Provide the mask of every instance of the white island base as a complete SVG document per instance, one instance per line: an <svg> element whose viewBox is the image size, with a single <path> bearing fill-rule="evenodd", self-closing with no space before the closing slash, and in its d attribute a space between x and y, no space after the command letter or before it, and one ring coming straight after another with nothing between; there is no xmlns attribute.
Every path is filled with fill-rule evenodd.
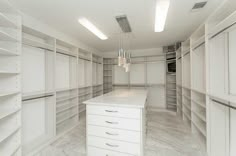
<svg viewBox="0 0 236 156"><path fill-rule="evenodd" d="M87 139L87 156L143 156L144 150L144 142L146 130L145 113L145 108L147 100L147 91L142 89L132 90L126 89L128 90L116 90L107 94L85 101L87 113L87 122L86 120L87 131L86 135Z"/></svg>

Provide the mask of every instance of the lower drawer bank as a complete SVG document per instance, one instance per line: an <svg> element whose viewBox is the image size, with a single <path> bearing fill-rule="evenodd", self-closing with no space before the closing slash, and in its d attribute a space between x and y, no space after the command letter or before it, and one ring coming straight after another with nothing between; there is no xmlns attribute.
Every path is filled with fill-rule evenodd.
<svg viewBox="0 0 236 156"><path fill-rule="evenodd" d="M125 97L126 93L114 91L103 96L89 100L85 102L86 106L86 123L87 131L86 135L87 143L87 156L144 156L144 141L146 129L145 118L146 90L142 92L138 91L127 91L127 97ZM126 101L125 103L120 105L116 104L102 103L107 101L112 102L113 94L118 97L113 98L122 101Z"/></svg>

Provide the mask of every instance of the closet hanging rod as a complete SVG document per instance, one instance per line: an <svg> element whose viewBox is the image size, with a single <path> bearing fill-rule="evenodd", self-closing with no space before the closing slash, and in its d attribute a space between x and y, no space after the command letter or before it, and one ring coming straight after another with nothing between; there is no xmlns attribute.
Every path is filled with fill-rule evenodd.
<svg viewBox="0 0 236 156"><path fill-rule="evenodd" d="M68 56L77 58L78 57L70 54L63 53L58 51L57 51L56 50L57 53Z"/></svg>
<svg viewBox="0 0 236 156"><path fill-rule="evenodd" d="M205 40L204 42L193 48L193 50L195 50L204 44L205 44Z"/></svg>
<svg viewBox="0 0 236 156"><path fill-rule="evenodd" d="M48 94L50 95L45 95L36 97L28 98L22 100L23 102L33 100L44 98L51 97L55 95L53 94Z"/></svg>
<svg viewBox="0 0 236 156"><path fill-rule="evenodd" d="M86 61L91 61L91 60L81 57L78 58Z"/></svg>
<svg viewBox="0 0 236 156"><path fill-rule="evenodd" d="M183 57L189 54L191 52L189 51L183 55Z"/></svg>
<svg viewBox="0 0 236 156"><path fill-rule="evenodd" d="M31 47L40 49L52 52L55 52L52 50L47 48L36 46L31 45L29 44L23 43L23 45L30 46Z"/></svg>
<svg viewBox="0 0 236 156"><path fill-rule="evenodd" d="M210 37L210 39L214 38L215 37L226 30L235 25L236 25L236 22L234 22L234 23L223 29L218 32Z"/></svg>
<svg viewBox="0 0 236 156"><path fill-rule="evenodd" d="M211 100L217 103L225 106L233 109L236 109L236 107L232 106L229 104L222 102L218 100L216 100L213 98L211 98ZM229 103L230 103L230 102L229 101Z"/></svg>

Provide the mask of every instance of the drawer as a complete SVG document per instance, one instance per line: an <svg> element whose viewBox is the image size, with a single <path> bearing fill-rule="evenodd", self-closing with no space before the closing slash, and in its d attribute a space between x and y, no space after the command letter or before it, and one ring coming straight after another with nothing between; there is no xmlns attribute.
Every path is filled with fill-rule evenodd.
<svg viewBox="0 0 236 156"><path fill-rule="evenodd" d="M129 130L137 131L141 131L141 125L140 120L134 119L119 118L113 117L104 116L94 115L87 115L87 121L88 125L103 126L103 127L114 128Z"/></svg>
<svg viewBox="0 0 236 156"><path fill-rule="evenodd" d="M141 132L130 131L126 130L116 129L103 127L88 125L87 130L87 135L91 135L106 138L116 140L125 141L135 143L140 143L141 141Z"/></svg>
<svg viewBox="0 0 236 156"><path fill-rule="evenodd" d="M141 113L141 109L135 108L127 108L117 107L103 106L87 105L87 113L93 115L100 115L116 117L122 117L127 118L140 119Z"/></svg>
<svg viewBox="0 0 236 156"><path fill-rule="evenodd" d="M124 154L117 152L107 150L101 149L94 147L88 146L87 151L87 156L132 156L134 155Z"/></svg>
<svg viewBox="0 0 236 156"><path fill-rule="evenodd" d="M108 139L92 136L87 136L87 144L88 146L92 146L108 150L112 150L113 151L125 153L133 155L140 155L140 144L129 143L115 140Z"/></svg>

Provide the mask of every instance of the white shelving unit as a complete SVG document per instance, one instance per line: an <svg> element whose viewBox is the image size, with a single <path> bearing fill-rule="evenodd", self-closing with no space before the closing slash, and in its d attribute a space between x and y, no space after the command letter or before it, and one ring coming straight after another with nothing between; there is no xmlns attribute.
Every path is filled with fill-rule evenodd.
<svg viewBox="0 0 236 156"><path fill-rule="evenodd" d="M54 134L54 120L53 122L54 115L50 112L54 111L54 72L54 48L55 40L51 37L47 35L24 26L23 25L23 29L22 42L23 43L22 50L22 96L23 94L22 119L23 128L22 131L22 137L23 155L26 155L33 151L46 142L53 138Z"/></svg>
<svg viewBox="0 0 236 156"><path fill-rule="evenodd" d="M79 107L78 103L79 99L78 78L78 51L77 47L74 46L59 40L56 40L56 78L55 76L56 82L56 135L58 135L62 134L78 124L79 116Z"/></svg>
<svg viewBox="0 0 236 156"><path fill-rule="evenodd" d="M176 81L177 93L176 91L177 99L177 114L182 117L183 115L183 110L182 95L182 47L179 47L176 52Z"/></svg>
<svg viewBox="0 0 236 156"><path fill-rule="evenodd" d="M78 53L79 55L78 59L79 65L78 74L79 72L79 95L79 113L81 113L85 111L86 109L84 103L83 105L83 101L85 101L93 97L93 77L92 70L93 72L92 63L92 53L86 51L82 49L79 49Z"/></svg>
<svg viewBox="0 0 236 156"><path fill-rule="evenodd" d="M113 89L113 69L114 59L110 58L103 58L103 93L105 94L112 91Z"/></svg>
<svg viewBox="0 0 236 156"><path fill-rule="evenodd" d="M21 156L21 132L22 128L21 117L21 107L22 109L21 94L21 58L21 18L18 13L8 2L2 0L0 3L0 87L0 148L0 155L10 155Z"/></svg>
<svg viewBox="0 0 236 156"><path fill-rule="evenodd" d="M93 66L92 67L93 83L93 97L99 96L103 94L103 58L99 56L93 54L92 57L92 62Z"/></svg>
<svg viewBox="0 0 236 156"><path fill-rule="evenodd" d="M205 24L203 24L192 34L190 38L191 56L191 95L192 117L192 130L199 140L204 151L206 151L207 147L207 133L206 102L206 67L205 38Z"/></svg>

